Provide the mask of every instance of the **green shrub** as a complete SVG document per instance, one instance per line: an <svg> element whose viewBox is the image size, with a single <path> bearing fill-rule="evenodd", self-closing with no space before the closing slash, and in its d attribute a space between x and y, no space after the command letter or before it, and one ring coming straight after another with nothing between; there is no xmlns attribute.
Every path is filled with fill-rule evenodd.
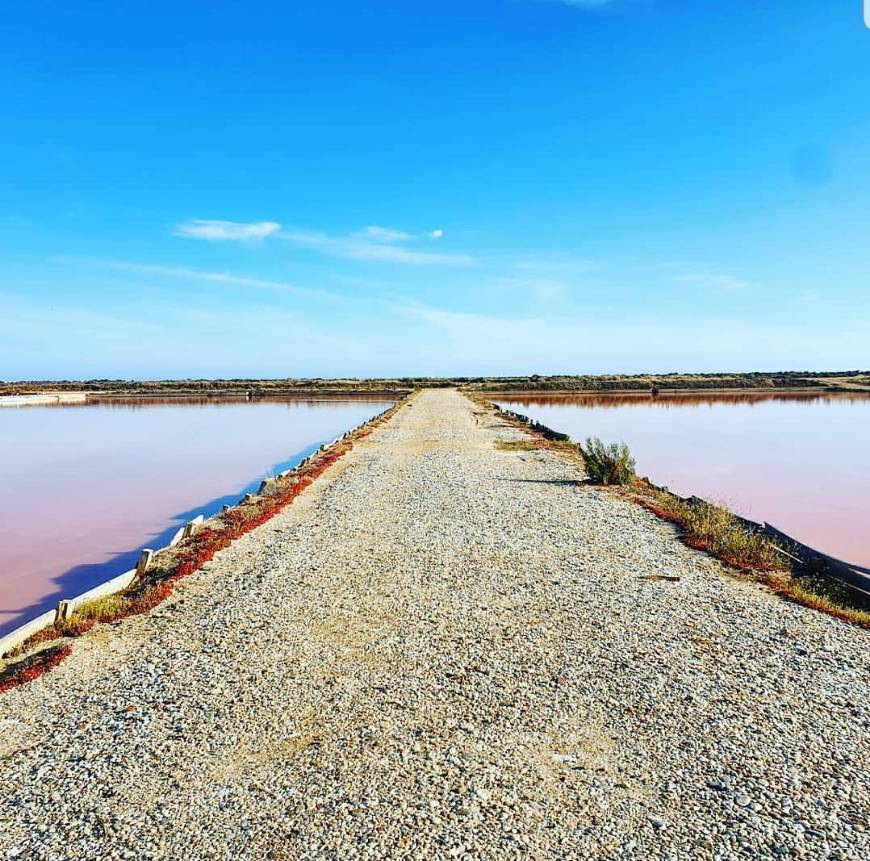
<svg viewBox="0 0 870 861"><path fill-rule="evenodd" d="M580 451L584 459L586 471L590 479L595 483L605 485L617 484L624 485L630 483L635 473L635 461L625 443L612 443L606 446L598 437L588 437L585 447L579 444Z"/></svg>

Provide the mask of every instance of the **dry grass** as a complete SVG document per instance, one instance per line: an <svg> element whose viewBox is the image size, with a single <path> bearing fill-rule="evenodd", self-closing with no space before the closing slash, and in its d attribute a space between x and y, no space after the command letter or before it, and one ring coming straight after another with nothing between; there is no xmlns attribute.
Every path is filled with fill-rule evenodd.
<svg viewBox="0 0 870 861"><path fill-rule="evenodd" d="M530 451L539 450L546 447L546 441L541 437L519 440L497 440L495 444L496 449L503 451Z"/></svg>
<svg viewBox="0 0 870 861"><path fill-rule="evenodd" d="M837 580L821 575L800 576L793 572L775 541L746 527L727 509L707 503L689 503L668 492L654 487L641 478L633 484L631 497L654 513L681 527L681 538L688 546L705 551L734 567L752 575L766 584L776 593L788 599L865 628L870 628L870 611L859 605L851 591Z"/></svg>
<svg viewBox="0 0 870 861"><path fill-rule="evenodd" d="M851 592L841 582L819 575L797 577L790 574L784 577L771 579L770 585L778 593L791 600L870 630L870 610L856 605Z"/></svg>
<svg viewBox="0 0 870 861"><path fill-rule="evenodd" d="M37 632L20 645L8 653L7 657L14 658L28 653L38 646L52 640L79 637L91 630L97 622L107 623L148 611L161 602L171 593L171 582L159 581L154 583L134 584L124 591L92 600L80 606L65 620L53 624Z"/></svg>
<svg viewBox="0 0 870 861"><path fill-rule="evenodd" d="M557 452L563 457L579 464L584 463L577 444L571 441L549 440L523 426L518 426L528 436L523 440L496 440L495 445L496 449L503 451L532 451L551 450Z"/></svg>
<svg viewBox="0 0 870 861"><path fill-rule="evenodd" d="M798 580L792 580L787 591L782 593L801 604L816 609L857 625L870 631L870 611L852 606L845 605L806 588Z"/></svg>
<svg viewBox="0 0 870 861"><path fill-rule="evenodd" d="M632 498L657 515L680 526L684 542L691 547L704 550L721 559L734 567L749 571L774 571L786 569L782 557L769 539L747 528L727 509L706 502L690 503L666 491L656 488L643 479L633 481L630 492Z"/></svg>
<svg viewBox="0 0 870 861"><path fill-rule="evenodd" d="M73 618L78 618L99 621L117 618L126 614L131 602L131 595L124 593L119 593L98 598L79 607L74 614Z"/></svg>

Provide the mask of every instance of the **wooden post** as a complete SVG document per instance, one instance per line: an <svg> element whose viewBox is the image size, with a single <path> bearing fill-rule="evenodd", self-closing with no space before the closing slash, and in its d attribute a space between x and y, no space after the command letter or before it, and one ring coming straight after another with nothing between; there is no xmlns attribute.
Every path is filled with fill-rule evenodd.
<svg viewBox="0 0 870 861"><path fill-rule="evenodd" d="M61 600L58 604L56 610L54 623L58 624L68 619L70 614L71 602L68 600Z"/></svg>
<svg viewBox="0 0 870 861"><path fill-rule="evenodd" d="M184 525L183 530L182 539L186 539L192 536L200 525L204 522L204 515L199 515Z"/></svg>
<svg viewBox="0 0 870 861"><path fill-rule="evenodd" d="M135 579L141 579L145 573L151 562L153 555L153 550L149 549L143 549L137 562Z"/></svg>

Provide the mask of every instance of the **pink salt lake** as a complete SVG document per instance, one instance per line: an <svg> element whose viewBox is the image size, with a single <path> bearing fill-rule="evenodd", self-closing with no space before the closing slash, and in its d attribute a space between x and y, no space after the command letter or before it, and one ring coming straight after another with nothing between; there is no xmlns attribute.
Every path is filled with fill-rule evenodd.
<svg viewBox="0 0 870 861"><path fill-rule="evenodd" d="M295 464L318 446L387 408L390 400L358 397L343 399L273 399L252 401L200 401L184 399L111 402L77 406L0 408L0 636L56 604L61 598L71 597L132 567L141 547L163 547L179 525L199 513L210 514L257 487L263 478Z"/></svg>

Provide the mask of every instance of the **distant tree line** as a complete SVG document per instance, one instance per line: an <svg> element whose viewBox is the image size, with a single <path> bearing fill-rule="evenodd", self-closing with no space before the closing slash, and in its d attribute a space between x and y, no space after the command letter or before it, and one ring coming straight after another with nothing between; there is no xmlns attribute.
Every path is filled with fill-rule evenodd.
<svg viewBox="0 0 870 861"><path fill-rule="evenodd" d="M120 380L116 379L68 380L43 380L0 382L0 395L36 393L42 391L72 391L101 392L115 396L222 395L255 395L371 393L401 393L417 388L458 386L472 391L489 392L523 391L598 392L728 389L827 388L854 388L870 387L870 371L815 372L811 371L688 374L675 372L666 374L542 375L491 377L316 378L249 379Z"/></svg>

